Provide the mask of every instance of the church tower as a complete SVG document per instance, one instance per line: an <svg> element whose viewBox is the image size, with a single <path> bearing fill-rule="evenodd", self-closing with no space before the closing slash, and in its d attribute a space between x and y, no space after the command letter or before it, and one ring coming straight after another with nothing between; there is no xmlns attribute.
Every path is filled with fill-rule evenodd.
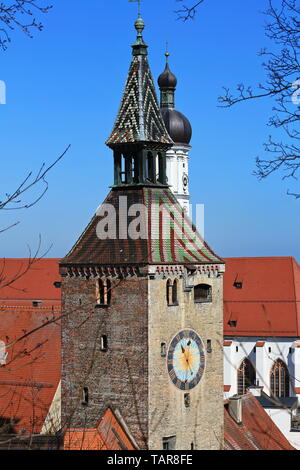
<svg viewBox="0 0 300 470"><path fill-rule="evenodd" d="M222 290L224 263L201 238L169 188L166 173L167 153L174 145L161 115L147 56L147 47L142 36L144 21L139 17L135 24L137 38L132 47L133 55L119 112L112 132L106 143L112 149L114 161L114 183L106 199L72 249L60 263L62 282L62 416L64 428L75 429L95 428L108 407L119 416L137 448L154 450L165 449L191 450L223 448L223 303Z"/></svg>
<svg viewBox="0 0 300 470"><path fill-rule="evenodd" d="M166 51L166 64L164 72L158 77L158 83L160 90L160 108L163 119L168 132L174 143L173 147L167 151L167 163L166 161L168 183L172 191L180 204L188 215L190 215L189 170L189 152L191 148L189 144L192 136L192 129L189 120L181 113L175 109L175 92L177 84L177 77L170 71L169 64L169 53Z"/></svg>

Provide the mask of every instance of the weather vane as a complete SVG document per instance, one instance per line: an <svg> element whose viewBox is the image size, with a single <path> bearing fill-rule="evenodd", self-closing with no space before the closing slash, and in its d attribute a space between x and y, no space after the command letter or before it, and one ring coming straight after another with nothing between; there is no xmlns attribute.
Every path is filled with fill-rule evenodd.
<svg viewBox="0 0 300 470"><path fill-rule="evenodd" d="M140 19L141 15L141 0L127 0L130 2L138 2L138 16Z"/></svg>

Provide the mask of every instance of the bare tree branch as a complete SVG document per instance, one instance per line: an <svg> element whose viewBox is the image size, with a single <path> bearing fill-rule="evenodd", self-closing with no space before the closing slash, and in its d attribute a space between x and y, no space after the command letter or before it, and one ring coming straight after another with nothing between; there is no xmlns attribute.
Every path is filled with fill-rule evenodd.
<svg viewBox="0 0 300 470"><path fill-rule="evenodd" d="M15 29L19 29L30 38L33 38L31 31L34 29L41 31L43 27L42 23L36 21L34 14L34 10L38 13L47 13L53 6L43 6L44 0L14 0L10 3L4 2L0 2L0 24L4 25L0 29L0 49L6 50L9 42L11 43L10 32Z"/></svg>
<svg viewBox="0 0 300 470"><path fill-rule="evenodd" d="M177 19L184 21L186 21L190 19L194 19L198 6L204 2L206 0L201 0L195 3L191 6L182 5L182 8L178 10L174 10L177 15ZM182 2L184 0L177 0L178 2Z"/></svg>
<svg viewBox="0 0 300 470"><path fill-rule="evenodd" d="M268 158L256 158L256 169L254 173L260 180L279 170L283 173L282 179L291 178L297 179L297 174L300 168L300 148L299 144L300 136L299 126L300 110L300 65L299 61L300 33L300 8L296 0L268 0L268 8L265 14L269 20L265 28L267 37L274 42L274 50L261 49L258 54L267 59L262 65L266 73L265 83L257 85L257 90L255 94L250 86L246 87L243 83L237 85L235 94L231 93L229 89L224 87L225 94L217 99L222 107L230 107L238 103L260 98L273 98L275 103L272 109L274 114L269 118L268 125L278 130L284 136L284 140L279 140L269 136L269 141L263 145ZM300 199L300 194L288 192L286 193Z"/></svg>

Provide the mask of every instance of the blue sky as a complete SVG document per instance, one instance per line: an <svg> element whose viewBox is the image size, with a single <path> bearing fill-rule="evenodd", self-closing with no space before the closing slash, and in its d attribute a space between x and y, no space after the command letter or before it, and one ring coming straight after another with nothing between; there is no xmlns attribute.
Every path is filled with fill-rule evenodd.
<svg viewBox="0 0 300 470"><path fill-rule="evenodd" d="M39 204L27 211L1 214L1 228L19 219L20 225L1 235L0 257L20 257L29 255L27 245L34 249L41 233L44 248L54 245L47 256L60 257L67 253L105 197L113 178L112 154L104 143L112 128L121 98L131 58L131 45L135 37L136 4L123 0L108 2L100 0L54 2L54 8L42 18L45 27L43 32L36 32L32 40L16 31L12 35L13 41L6 52L0 52L0 78L7 84L7 105L0 105L1 133L1 158L0 193L11 192L29 171L37 171L43 162L50 163L71 143L71 150L49 176L49 191ZM272 108L271 100L244 103L231 109L219 109L217 101L223 86L233 87L238 83L254 84L265 79L258 50L269 43L264 34L263 1L209 0L201 7L194 21L184 23L176 20L174 11L181 5L174 0L143 0L142 16L146 24L144 38L149 46L149 61L155 79L164 69L165 42L169 41L171 70L177 75L176 107L190 119L193 129L190 175L192 202L205 204L205 237L214 250L222 256L294 256L300 260L299 236L300 220L300 202L286 195L287 189L297 190L298 181L283 180L277 173L260 183L252 174L256 156L263 155L263 143L271 132L266 124Z"/></svg>

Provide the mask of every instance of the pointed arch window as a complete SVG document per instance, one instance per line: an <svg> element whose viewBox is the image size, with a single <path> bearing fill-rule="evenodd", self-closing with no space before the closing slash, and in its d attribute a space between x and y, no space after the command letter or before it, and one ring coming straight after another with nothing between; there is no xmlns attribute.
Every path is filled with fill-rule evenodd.
<svg viewBox="0 0 300 470"><path fill-rule="evenodd" d="M278 359L273 365L270 374L270 384L271 392L272 396L279 397L289 397L289 387L290 379L288 369L286 365L282 360Z"/></svg>
<svg viewBox="0 0 300 470"><path fill-rule="evenodd" d="M252 364L248 358L245 358L240 365L237 372L237 389L238 395L242 395L246 393L248 387L255 384L256 373L254 368Z"/></svg>
<svg viewBox="0 0 300 470"><path fill-rule="evenodd" d="M111 281L108 279L102 280L104 279L99 279L96 284L96 291L97 305L100 306L106 306L110 305L111 299Z"/></svg>

